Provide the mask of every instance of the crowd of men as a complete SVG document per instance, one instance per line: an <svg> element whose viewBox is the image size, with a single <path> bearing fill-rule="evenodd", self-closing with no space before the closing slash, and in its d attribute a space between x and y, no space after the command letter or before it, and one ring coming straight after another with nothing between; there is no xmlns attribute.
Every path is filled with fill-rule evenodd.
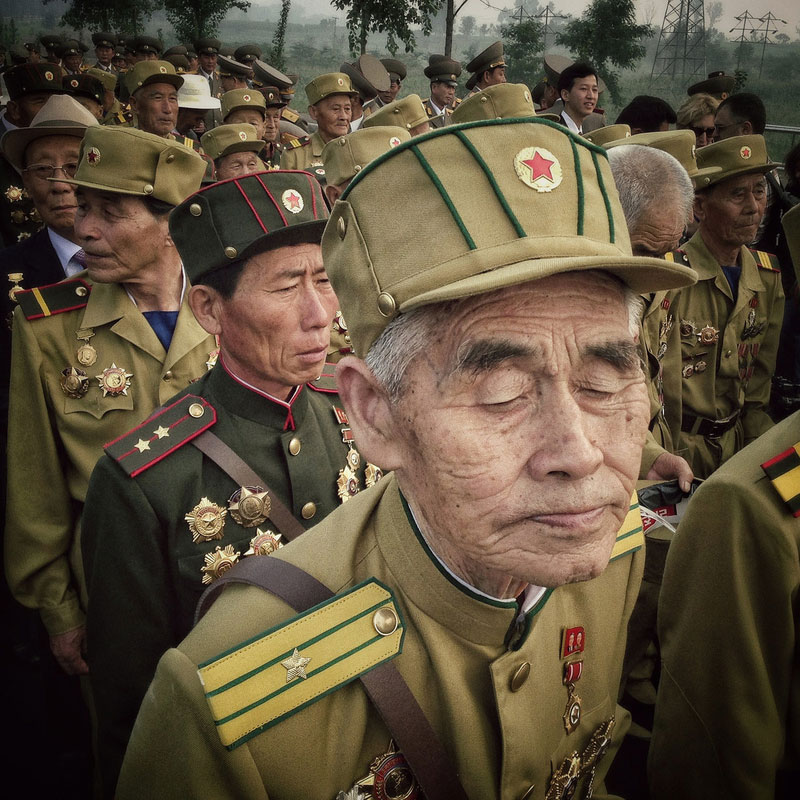
<svg viewBox="0 0 800 800"><path fill-rule="evenodd" d="M82 43L49 35L11 51L0 118L0 265L7 281L3 302L2 434L6 504L4 548L10 657L57 664L60 691L46 712L75 737L56 753L87 754L92 772L77 796L120 797L342 798L789 798L800 773L797 640L800 555L800 399L798 174L781 177L766 150L764 104L722 72L692 85L677 112L659 97L638 96L611 123L597 103L605 85L593 65L549 54L535 86L507 83L503 43L495 42L465 65L436 53L428 58L429 97L403 93L404 62L367 55L303 82L308 108L291 108L299 77L276 70L251 43L228 49L212 37L164 49L159 39L93 33L94 64ZM665 494L651 518L686 505L677 535L646 536L637 491L649 483ZM37 652L33 612L50 652Z"/></svg>

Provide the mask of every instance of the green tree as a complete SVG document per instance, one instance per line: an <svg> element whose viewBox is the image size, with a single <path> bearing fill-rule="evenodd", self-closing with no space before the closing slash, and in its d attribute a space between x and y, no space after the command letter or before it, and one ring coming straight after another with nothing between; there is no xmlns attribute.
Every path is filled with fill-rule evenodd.
<svg viewBox="0 0 800 800"><path fill-rule="evenodd" d="M64 24L77 30L87 29L94 30L115 30L122 33L135 34L141 32L152 15L162 4L160 0L137 0L133 3L129 0L72 0L69 7L61 19ZM44 5L54 0L43 0Z"/></svg>
<svg viewBox="0 0 800 800"><path fill-rule="evenodd" d="M285 64L284 53L285 37L291 0L282 0L281 5L281 10L277 27L273 35L270 57L270 62L275 68L280 70L284 68Z"/></svg>
<svg viewBox="0 0 800 800"><path fill-rule="evenodd" d="M168 20L172 25L178 39L182 41L193 41L198 38L216 35L219 26L232 8L247 11L251 4L248 0L163 0L163 6Z"/></svg>
<svg viewBox="0 0 800 800"><path fill-rule="evenodd" d="M503 25L500 32L504 45L504 52L508 60L506 69L507 81L515 83L525 83L531 86L535 83L535 76L541 72L541 62L540 55L544 49L544 36L543 26L537 19L529 18L519 22Z"/></svg>
<svg viewBox="0 0 800 800"><path fill-rule="evenodd" d="M557 43L566 46L574 57L591 62L602 76L608 86L614 101L619 103L619 73L612 69L612 65L623 69L632 68L645 56L645 47L641 44L641 40L652 35L652 27L636 23L634 0L593 0L581 17L568 23L556 38Z"/></svg>
<svg viewBox="0 0 800 800"><path fill-rule="evenodd" d="M476 17L468 15L461 19L461 34L468 37L473 35L475 33L476 25Z"/></svg>

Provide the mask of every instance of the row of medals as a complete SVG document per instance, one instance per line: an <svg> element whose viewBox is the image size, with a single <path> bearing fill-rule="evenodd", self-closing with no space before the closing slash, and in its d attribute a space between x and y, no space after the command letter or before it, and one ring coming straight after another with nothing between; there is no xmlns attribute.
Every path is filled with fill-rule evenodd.
<svg viewBox="0 0 800 800"><path fill-rule="evenodd" d="M127 395L127 391L131 384L132 373L128 373L125 368L113 364L102 370L101 374L94 376L103 392L103 397L109 396ZM61 371L60 378L60 387L66 396L75 399L82 399L87 393L90 386L90 378L83 369L70 366ZM77 362L83 367L89 367L95 364L98 356L95 348L91 345L89 340L95 335L93 329L78 330L76 336L78 340L83 342L78 348L76 355Z"/></svg>
<svg viewBox="0 0 800 800"><path fill-rule="evenodd" d="M256 528L256 533L243 557L269 555L282 546L282 535L269 529L261 530L258 526L267 521L271 510L271 501L268 492L261 486L239 488L229 498L227 508L223 508L205 497L184 517L189 526L193 542L198 543L222 539L226 516L229 512L235 522L245 528ZM346 414L342 409L334 408L333 412L342 428L342 440L348 447L345 466L339 471L337 479L337 492L342 504L360 491L361 487L357 472L361 463L361 457L353 443L352 430L348 427ZM204 555L204 564L201 568L203 585L210 584L230 569L243 555L231 545L226 545ZM364 471L366 488L371 487L383 477L382 470L368 462Z"/></svg>

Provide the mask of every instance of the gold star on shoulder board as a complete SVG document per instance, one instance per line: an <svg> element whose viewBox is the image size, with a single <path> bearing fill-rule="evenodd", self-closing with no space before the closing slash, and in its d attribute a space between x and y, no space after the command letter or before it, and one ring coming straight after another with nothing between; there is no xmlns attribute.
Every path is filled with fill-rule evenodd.
<svg viewBox="0 0 800 800"><path fill-rule="evenodd" d="M135 447L141 454L145 451L150 449L150 442L146 440L139 439L135 445Z"/></svg>
<svg viewBox="0 0 800 800"><path fill-rule="evenodd" d="M160 426L152 432L159 439L165 438L169 436L169 429L162 426Z"/></svg>
<svg viewBox="0 0 800 800"><path fill-rule="evenodd" d="M297 648L295 647L291 657L281 662L281 664L287 671L287 675L286 682L288 683L297 678L307 679L305 668L309 663L311 659L301 656Z"/></svg>

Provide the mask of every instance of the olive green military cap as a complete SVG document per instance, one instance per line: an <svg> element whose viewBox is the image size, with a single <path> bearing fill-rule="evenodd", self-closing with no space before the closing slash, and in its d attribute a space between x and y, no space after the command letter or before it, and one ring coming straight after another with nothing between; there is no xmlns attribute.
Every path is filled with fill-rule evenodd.
<svg viewBox="0 0 800 800"><path fill-rule="evenodd" d="M599 146L604 147L609 143L615 141L624 141L631 138L631 130L629 125L625 124L613 124L598 128L592 131L583 134L584 138Z"/></svg>
<svg viewBox="0 0 800 800"><path fill-rule="evenodd" d="M752 173L766 173L780 165L770 161L767 154L765 141L763 135L754 134L750 135L731 137L711 144L697 150L696 155L699 168L720 167L719 171L707 176L705 186L711 186L729 178Z"/></svg>
<svg viewBox="0 0 800 800"><path fill-rule="evenodd" d="M53 51L62 44L63 38L60 34L42 34L39 38L40 43L49 51Z"/></svg>
<svg viewBox="0 0 800 800"><path fill-rule="evenodd" d="M166 61L171 64L172 64L175 69L177 74L184 75L190 71L190 63L188 58L186 55L178 54L165 55L162 56L162 60Z"/></svg>
<svg viewBox="0 0 800 800"><path fill-rule="evenodd" d="M653 147L668 153L678 160L693 181L696 187L701 188L710 182L710 176L721 171L721 166L711 166L698 168L696 157L697 152L695 135L690 129L669 131L640 133L610 142L605 145L606 149L611 149L618 146L637 145Z"/></svg>
<svg viewBox="0 0 800 800"><path fill-rule="evenodd" d="M60 58L63 58L70 55L82 55L85 51L83 50L79 41L74 39L68 39L63 41L61 45L57 49L57 53Z"/></svg>
<svg viewBox="0 0 800 800"><path fill-rule="evenodd" d="M531 117L536 116L531 95L528 87L523 84L504 83L491 86L465 99L453 112L451 119L453 124L488 119Z"/></svg>
<svg viewBox="0 0 800 800"><path fill-rule="evenodd" d="M218 182L190 196L170 214L169 228L190 280L195 282L203 276L260 252L279 247L303 243L319 243L328 215L327 207L319 183L305 172L273 170Z"/></svg>
<svg viewBox="0 0 800 800"><path fill-rule="evenodd" d="M118 38L116 34L112 32L96 32L91 35L92 42L97 47L108 47L115 48L118 43Z"/></svg>
<svg viewBox="0 0 800 800"><path fill-rule="evenodd" d="M194 41L193 45L194 49L198 54L211 55L218 54L222 46L221 40L214 38L202 38Z"/></svg>
<svg viewBox="0 0 800 800"><path fill-rule="evenodd" d="M474 57L466 66L467 71L474 74L505 65L503 50L503 42L498 40Z"/></svg>
<svg viewBox="0 0 800 800"><path fill-rule="evenodd" d="M263 97L267 108L284 108L288 103L284 98L279 88L274 86L261 86L257 90Z"/></svg>
<svg viewBox="0 0 800 800"><path fill-rule="evenodd" d="M408 131L400 127L384 125L369 128L363 127L351 133L328 142L323 149L322 154L326 183L330 185L339 186L353 178L377 157L411 138Z"/></svg>
<svg viewBox="0 0 800 800"><path fill-rule="evenodd" d="M61 84L63 72L61 68L48 62L40 62L38 63L25 63L9 68L3 74L3 78L9 99L15 100L22 96L34 93L62 93L63 89Z"/></svg>
<svg viewBox="0 0 800 800"><path fill-rule="evenodd" d="M406 130L410 130L430 120L418 94L411 94L403 98L387 104L364 119L361 127L365 129L380 126L400 127Z"/></svg>
<svg viewBox="0 0 800 800"><path fill-rule="evenodd" d="M266 101L264 95L259 91L255 89L235 89L224 93L220 99L221 105L221 112L223 120L234 110L245 108L250 108L258 110L263 115L265 115Z"/></svg>
<svg viewBox="0 0 800 800"><path fill-rule="evenodd" d="M248 151L257 153L265 147L265 141L259 139L255 127L247 123L221 124L205 133L201 136L201 145L205 153L213 160L235 153Z"/></svg>
<svg viewBox="0 0 800 800"><path fill-rule="evenodd" d="M313 79L305 88L308 101L310 105L314 105L330 95L339 94L358 95L358 93L353 87L349 76L341 72L333 72L320 75Z"/></svg>
<svg viewBox="0 0 800 800"><path fill-rule="evenodd" d="M234 58L234 54L235 50L232 46L226 45L222 45L219 50L219 55L224 56L230 58Z"/></svg>
<svg viewBox="0 0 800 800"><path fill-rule="evenodd" d="M406 78L407 74L407 68L404 62L393 58L384 58L380 60L389 74L391 82L392 81L400 82Z"/></svg>
<svg viewBox="0 0 800 800"><path fill-rule="evenodd" d="M735 76L727 75L722 71L716 71L709 73L707 78L688 87L687 91L687 95L691 96L695 94L703 93L718 97L731 94L735 85Z"/></svg>
<svg viewBox="0 0 800 800"><path fill-rule="evenodd" d="M440 54L430 54L428 66L423 71L425 76L431 81L438 81L446 83L454 87L457 87L457 79L460 75L462 71L461 63L457 61Z"/></svg>
<svg viewBox="0 0 800 800"><path fill-rule="evenodd" d="M156 37L144 36L139 36L135 38L133 45L136 53L159 54L162 49L162 43Z"/></svg>
<svg viewBox="0 0 800 800"><path fill-rule="evenodd" d="M98 126L88 128L81 145L79 165L74 178L66 182L92 189L115 193L155 198L171 205L177 205L187 196L198 189L206 169L207 162L193 150L175 141L136 129L119 126Z"/></svg>
<svg viewBox="0 0 800 800"><path fill-rule="evenodd" d="M167 49L162 53L162 58L166 59L167 56L176 55L188 56L188 51L185 45L174 45Z"/></svg>
<svg viewBox="0 0 800 800"><path fill-rule="evenodd" d="M87 70L85 74L93 77L100 81L106 91L114 91L118 82L117 73L92 67Z"/></svg>
<svg viewBox="0 0 800 800"><path fill-rule="evenodd" d="M374 160L357 175L334 206L322 240L323 257L346 319L356 353L363 357L386 326L398 314L435 302L462 298L568 271L601 270L614 275L636 292L683 287L696 281L696 274L688 267L660 259L632 257L629 235L605 152L559 125L531 118L524 120L489 120L449 126L409 140ZM399 213L404 225L395 224ZM408 199L398 207L398 197Z"/></svg>
<svg viewBox="0 0 800 800"><path fill-rule="evenodd" d="M221 76L237 76L243 78L247 78L252 72L251 66L239 62L233 58L220 54L217 59L218 71Z"/></svg>
<svg viewBox="0 0 800 800"><path fill-rule="evenodd" d="M255 80L264 85L276 86L282 90L288 89L294 83L290 77L260 59L257 59L250 64L253 70Z"/></svg>
<svg viewBox="0 0 800 800"><path fill-rule="evenodd" d="M173 65L167 61L157 60L145 60L137 63L126 72L124 78L126 87L131 95L144 86L155 83L166 83L179 90L184 81L183 77L178 75Z"/></svg>
<svg viewBox="0 0 800 800"><path fill-rule="evenodd" d="M78 75L65 75L62 80L62 85L65 91L76 96L81 96L90 98L102 106L104 98L105 89L103 83L98 79L86 73Z"/></svg>
<svg viewBox="0 0 800 800"><path fill-rule="evenodd" d="M245 44L236 48L234 52L234 56L237 61L248 65L257 59L261 59L262 49L255 44Z"/></svg>

